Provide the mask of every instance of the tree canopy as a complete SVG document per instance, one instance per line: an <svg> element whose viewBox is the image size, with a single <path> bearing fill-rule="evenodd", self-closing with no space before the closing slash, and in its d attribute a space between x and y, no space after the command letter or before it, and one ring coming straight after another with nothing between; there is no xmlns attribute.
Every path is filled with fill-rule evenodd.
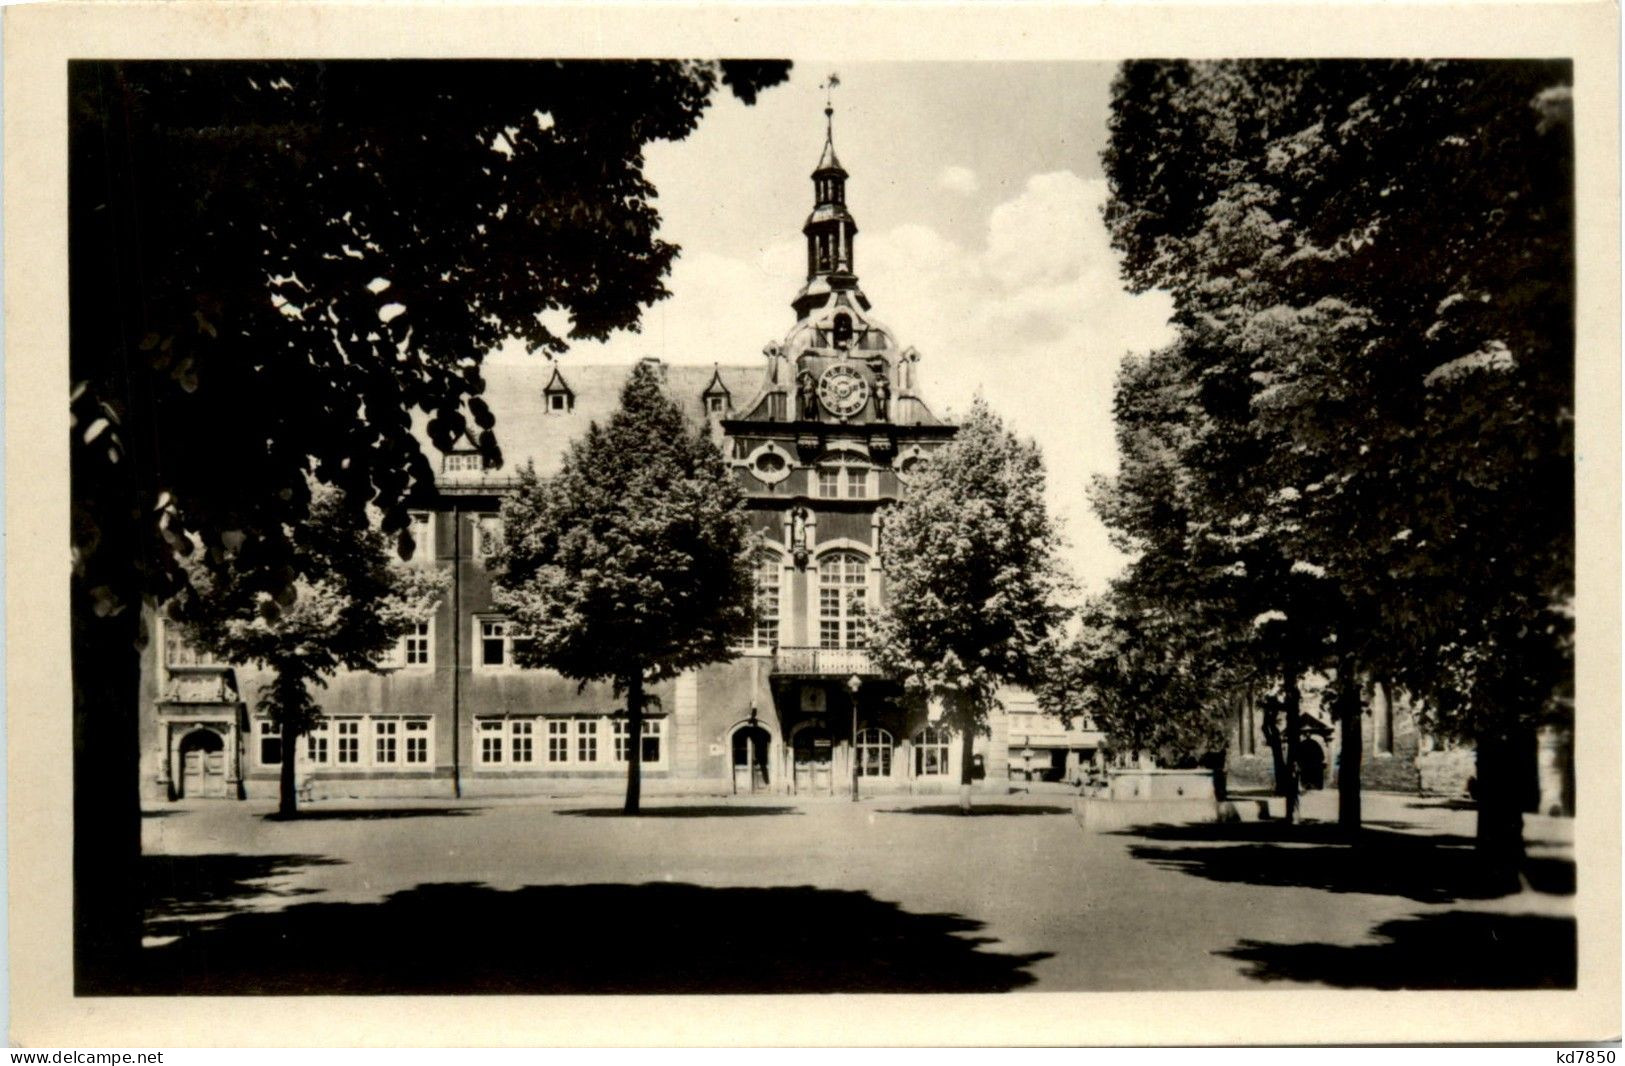
<svg viewBox="0 0 1625 1066"><path fill-rule="evenodd" d="M557 475L544 480L529 465L521 471L518 491L502 505L504 547L490 559L494 604L526 638L515 645L515 659L522 666L547 667L580 682L607 681L627 697L630 735L639 736L645 687L699 666L731 659L753 619L753 542L743 511L743 498L715 443L701 429L689 425L649 364L641 363L631 372L616 412L603 427L595 423L571 446ZM638 744L629 745L627 811L637 812L640 792Z"/></svg>
<svg viewBox="0 0 1625 1066"><path fill-rule="evenodd" d="M1573 152L1567 62L1129 62L1115 82L1106 170L1112 193L1105 215L1131 287L1171 292L1181 336L1160 374L1185 407L1173 464L1195 526L1263 547L1274 562L1259 570L1238 543L1234 564L1246 595L1230 612L1233 630L1264 616L1301 631L1299 645L1339 672L1345 757L1358 752L1358 675L1395 680L1423 699L1433 728L1492 748L1563 707L1572 672L1573 518ZM1267 607L1258 590L1292 593L1293 574L1304 577L1313 595ZM1194 549L1174 562L1203 565Z"/></svg>
<svg viewBox="0 0 1625 1066"><path fill-rule="evenodd" d="M971 782L971 747L974 733L984 731L999 688L1004 685L1037 686L1053 653L1055 631L1067 613L1060 602L1071 586L1058 561L1060 535L1046 507L1044 463L1036 443L1018 439L980 396L976 398L952 440L929 456L901 502L886 512L879 541L887 593L870 630L875 661L914 693L943 702L946 722L963 738L962 787Z"/></svg>
<svg viewBox="0 0 1625 1066"><path fill-rule="evenodd" d="M636 326L642 306L661 297L675 247L661 239L642 152L650 142L686 137L722 85L747 102L787 75L787 62L84 61L69 63L70 372L75 726L76 969L86 990L114 980L139 943L136 705L141 596L170 597L185 582L181 559L200 543L209 560L222 548L273 597L296 584L300 555L287 536L309 508L308 477L340 487L350 507L376 506L407 552L406 501L432 492L432 469L412 430L417 417L441 449L465 433L491 464L502 454L478 367L485 353L511 337L536 350Z"/></svg>
<svg viewBox="0 0 1625 1066"><path fill-rule="evenodd" d="M441 572L403 562L369 513L346 506L337 490L319 486L313 493L308 519L289 534L296 553L295 570L302 575L278 597L264 591L258 573L239 567L229 549L208 564L199 556L188 563L188 584L167 609L183 625L190 643L229 663L260 665L274 676L263 687L261 705L278 728L283 741L281 811L285 816L295 813L294 776L295 742L320 721L320 709L311 691L340 669L371 671L413 625L427 617L448 582Z"/></svg>

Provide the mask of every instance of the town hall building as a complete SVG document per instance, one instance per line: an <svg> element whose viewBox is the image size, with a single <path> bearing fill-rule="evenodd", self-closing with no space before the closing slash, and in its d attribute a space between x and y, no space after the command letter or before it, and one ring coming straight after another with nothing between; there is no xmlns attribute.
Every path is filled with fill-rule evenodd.
<svg viewBox="0 0 1625 1066"><path fill-rule="evenodd" d="M654 366L668 395L696 426L706 426L732 468L763 546L756 560L758 621L734 658L657 685L640 736L632 737L609 685L579 685L551 671L517 667L510 623L493 609L485 561L499 542L501 500L516 485L511 463L531 460L543 477L556 471L570 442L613 413L630 368L540 359L525 366L488 366L486 394L511 466L488 471L471 445L442 456L435 507L414 513L415 563L446 571L449 591L376 671L340 674L318 696L324 720L291 746L257 707L260 670L200 658L171 627L144 670L142 780L146 799L274 797L282 760L292 757L302 797L540 795L620 787L630 745L638 743L649 790L828 795L865 792L929 792L958 786L960 749L929 707L904 699L901 685L877 670L867 650L868 616L887 593L877 547L887 505L906 495L912 476L955 432L930 406L921 383L921 356L875 316L855 270L856 222L846 204L846 174L828 134L813 179L814 206L805 224L807 281L791 302L795 324L752 365ZM1003 792L1012 776L1065 775L1098 751L1103 738L1083 722L1067 728L1039 713L1030 694L1007 691L989 736L976 738L976 775L988 787Z"/></svg>

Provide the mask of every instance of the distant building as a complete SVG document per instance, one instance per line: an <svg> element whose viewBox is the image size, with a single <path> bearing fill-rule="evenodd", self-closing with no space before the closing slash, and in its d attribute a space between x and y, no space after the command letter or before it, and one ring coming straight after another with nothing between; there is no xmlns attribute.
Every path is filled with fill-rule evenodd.
<svg viewBox="0 0 1625 1066"><path fill-rule="evenodd" d="M1472 746L1439 738L1422 728L1414 705L1405 694L1381 683L1370 683L1364 688L1360 776L1362 788L1456 797L1470 796L1476 786L1476 755ZM1341 732L1321 696L1327 679L1311 674L1300 685L1303 724L1299 745L1299 782L1305 789L1336 788L1341 754ZM1533 737L1533 760L1526 785L1528 810L1549 815L1572 815L1575 809L1572 730L1548 726L1537 730ZM1256 698L1248 693L1235 702L1227 756L1227 770L1231 787L1274 786L1273 756L1264 729L1264 713Z"/></svg>
<svg viewBox="0 0 1625 1066"><path fill-rule="evenodd" d="M293 757L305 796L435 796L558 792L620 787L629 744L640 744L645 780L677 789L810 794L845 792L854 770L868 791L927 791L958 785L960 749L927 708L904 701L898 682L880 675L866 650L868 615L886 593L877 548L885 504L905 495L912 472L955 432L931 411L922 393L918 356L873 316L854 269L855 222L845 202L846 173L828 136L813 178L816 202L806 224L807 282L791 303L797 318L783 341L764 348L765 365L667 366L654 361L667 393L696 425L708 425L747 497L751 523L767 540L757 564L760 619L734 660L685 674L659 687L641 736L629 737L620 705L607 685L579 686L554 672L516 667L510 623L493 609L485 559L500 536L499 504L515 483L511 465L531 459L543 476L555 472L569 443L615 410L629 367L555 364L486 367L487 391L510 470L490 471L470 444L443 456L436 508L413 514L417 564L448 570L452 589L377 673L344 673L319 694L325 720L291 751L258 706L259 671L203 660L167 631L144 674L143 779L147 799L276 795L281 760ZM1043 718L1026 693L1005 692L990 735L975 742L981 778L1000 791L1010 778L1068 777L1100 748L1100 734Z"/></svg>

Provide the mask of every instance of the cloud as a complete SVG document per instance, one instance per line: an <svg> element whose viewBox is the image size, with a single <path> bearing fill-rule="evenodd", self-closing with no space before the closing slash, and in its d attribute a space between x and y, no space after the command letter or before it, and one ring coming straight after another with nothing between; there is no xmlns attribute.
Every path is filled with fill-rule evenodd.
<svg viewBox="0 0 1625 1066"><path fill-rule="evenodd" d="M1072 546L1067 560L1086 588L1099 591L1123 563L1088 503L1087 487L1095 475L1115 473L1117 462L1111 409L1115 378L1124 355L1171 343L1171 302L1165 294L1131 295L1123 290L1100 212L1108 193L1104 182L1059 172L1032 176L1016 195L990 212L983 249L962 248L925 226L908 226L870 235L858 248L860 273L881 317L922 354L921 378L925 396L939 412L964 408L978 390L1018 432L1036 439L1046 455L1050 506L1066 526Z"/></svg>
<svg viewBox="0 0 1625 1066"><path fill-rule="evenodd" d="M943 168L939 173L936 180L937 186L963 195L968 195L977 191L980 185L976 173L970 169L962 166L951 165Z"/></svg>

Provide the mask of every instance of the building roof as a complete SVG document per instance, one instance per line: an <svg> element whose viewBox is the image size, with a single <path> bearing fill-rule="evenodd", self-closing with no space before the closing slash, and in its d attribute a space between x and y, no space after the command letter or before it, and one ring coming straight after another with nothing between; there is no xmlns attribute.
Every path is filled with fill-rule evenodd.
<svg viewBox="0 0 1625 1066"><path fill-rule="evenodd" d="M421 416L413 425L421 447L436 469L437 484L444 489L471 491L504 487L527 461L534 461L538 474L548 476L557 472L570 442L584 434L591 422L606 423L618 406L620 393L633 367L625 364L576 364L539 357L525 362L492 362L481 369L486 385L483 397L496 419L494 429L505 460L501 469L478 471L442 471L441 454L430 441ZM667 365L654 360L668 393L695 427L708 424L703 396L719 382L735 399L753 394L761 388L762 365ZM572 401L564 412L550 410L545 393L559 390L561 383ZM472 446L464 439L455 450L469 450Z"/></svg>

